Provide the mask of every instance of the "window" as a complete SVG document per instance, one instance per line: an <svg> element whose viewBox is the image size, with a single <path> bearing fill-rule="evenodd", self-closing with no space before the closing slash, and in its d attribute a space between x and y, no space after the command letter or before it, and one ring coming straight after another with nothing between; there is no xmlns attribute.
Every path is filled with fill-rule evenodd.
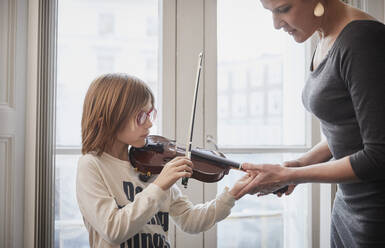
<svg viewBox="0 0 385 248"><path fill-rule="evenodd" d="M114 22L115 18L114 14L110 13L100 13L98 22L99 35L106 35L113 34L114 32Z"/></svg>
<svg viewBox="0 0 385 248"><path fill-rule="evenodd" d="M97 57L97 70L100 74L105 73L113 72L115 67L115 60L113 55L101 55Z"/></svg>
<svg viewBox="0 0 385 248"><path fill-rule="evenodd" d="M75 193L75 182L77 163L80 156L81 138L80 128L83 100L89 85L94 78L103 73L112 72L124 72L137 76L147 82L153 90L157 100L156 104L160 104L157 96L159 92L158 81L158 46L159 40L158 33L158 1L154 0L132 1L125 1L59 0L58 18L57 97L56 139L55 198L55 247L89 247L88 235L78 208ZM158 133L156 123L152 129L152 133Z"/></svg>
<svg viewBox="0 0 385 248"><path fill-rule="evenodd" d="M304 84L305 72L305 46L297 44L283 32L274 30L270 13L262 7L260 1L248 0L241 1L229 0L218 0L217 5L217 21L218 51L217 67L218 81L217 104L218 108L217 125L217 136L219 149L227 152L227 156L236 161L258 163L278 163L298 157L299 153L290 152L292 147L302 147L306 150L306 115L300 101L300 90ZM236 203L230 216L217 225L217 246L221 248L232 247L290 247L295 248L308 247L308 221L309 215L307 206L309 190L307 185L298 186L291 196L279 198L273 195L259 197L247 195ZM223 187L233 185L243 172L231 171L229 175L218 183L218 192L222 192ZM271 148L269 153L263 150L267 147ZM296 118L291 117L294 112Z"/></svg>
<svg viewBox="0 0 385 248"><path fill-rule="evenodd" d="M198 1L184 0L158 1L58 0L58 39L56 129L55 247L88 247L87 234L75 201L74 186L76 164L80 153L80 120L82 100L89 84L95 76L108 71L121 71L135 74L148 82L157 96L159 109L162 91L163 102L170 101L159 117L166 116L163 121L162 129L167 137L183 137L186 124L190 116L186 114L191 108L188 99L195 72L191 69L196 61L195 57L200 51L205 50L204 92L204 110L198 106L199 119L195 137L203 145L209 143L204 137L218 138L220 149L233 159L241 161L278 163L297 156L318 140L319 130L307 122L299 102L304 74L304 51L303 46L293 45L282 33L273 31L270 17L267 11L261 10L259 1L210 0ZM204 235L184 236L171 227L170 233L176 240L173 245L188 247L227 247L233 244L241 246L296 247L324 247L323 243L327 244L329 223L325 226L317 222L319 217L329 216L333 193L320 191L316 184L310 191L306 186L297 188L294 195L283 200L272 197L257 198L248 196L235 208L234 214L218 225L218 236L215 227ZM33 29L39 31L39 39L33 34L27 37L38 44L31 51L30 63L45 58L27 68L45 78L44 83L31 82L36 86L51 85L49 76L54 74L54 32L56 13L56 1L44 1L44 4L33 4L29 6ZM35 186L50 186L51 168L39 171L35 185L35 169L41 169L41 163L35 163L26 174L29 191L25 200L26 205L44 206L38 212L24 217L27 230L37 234L44 244L50 242L50 214L42 215L46 206L50 207L51 190L44 187L35 190ZM237 172L233 171L216 186L192 182L191 186L200 189L193 193L192 202L212 199L213 193L236 180ZM383 4L362 0L343 0L367 10L374 16L383 20ZM52 92L41 90L43 96L42 105L32 92L27 94L38 107L46 107ZM45 108L39 108L36 119L52 127L49 113L44 115ZM312 195L313 210L303 205L308 193ZM50 164L50 152L41 149L44 164ZM326 192L330 200L320 208L319 201ZM27 130L26 135L33 136L46 126L40 125L37 131ZM5 100L6 87L0 87L0 99ZM25 236L26 242L33 242L34 234ZM38 145L53 137L49 134L39 141ZM35 125L36 120L27 116L29 122ZM35 158L32 151L26 158ZM19 12L19 8L7 8L13 11ZM27 143L35 145L32 137ZM305 136L312 128L311 137ZM160 132L155 125L153 133ZM267 33L272 39L264 40ZM215 102L210 108L210 98ZM234 232L226 236L230 228ZM259 221L246 221L251 218Z"/></svg>
<svg viewBox="0 0 385 248"><path fill-rule="evenodd" d="M214 33L204 33L203 15L212 5L201 6L199 1L184 0L179 2L147 0L141 1L125 1L59 0L58 23L57 100L55 231L55 247L88 247L88 237L75 199L75 180L77 161L80 155L80 120L84 96L89 85L96 76L108 72L126 72L144 79L154 91L160 115L169 117L168 122L162 121L166 137L175 138L182 144L190 116L193 83L195 78L196 51L201 51L205 39ZM237 2L229 0L207 1L217 3L218 20L208 20L210 24L217 22L218 44L205 47L207 54L217 48L218 59L214 69L210 65L209 56L201 79L215 70L217 77L217 87L215 92L205 91L206 96L215 99L217 108L213 111L198 106L194 139L203 139L209 118L201 118L206 112L215 119L218 145L230 158L240 161L280 163L285 160L296 157L306 148L308 138L305 134L308 127L303 109L300 103L300 96L304 75L304 47L291 43L290 38L273 29L269 12L261 8L260 3L252 0ZM291 197L281 199L271 196L259 198L248 196L238 202L231 216L218 225L217 232L190 236L180 233L175 227L170 227L170 238L172 245L188 247L213 247L213 238L218 247L265 247L281 247L289 243L291 247L307 247L308 226L307 197L308 187L298 187ZM214 191L203 194L207 189L221 192L222 187L230 185L241 175L233 171L214 187L191 180L191 187L185 192L194 203L201 202ZM157 122L153 127L152 134L161 133ZM162 100L172 102L162 110ZM169 30L167 35L159 30L160 26ZM303 203L304 208L295 208L298 202ZM295 58L297 63L287 63ZM203 87L212 85L205 81ZM238 235L232 235L228 235L229 230ZM269 152L263 152L266 147L270 148ZM168 6L160 11L162 4ZM160 25L160 20L168 23Z"/></svg>
<svg viewBox="0 0 385 248"><path fill-rule="evenodd" d="M283 32L274 30L270 13L262 7L260 2L250 1L235 2L231 0L219 0L218 5L218 69L218 99L228 99L228 102L218 101L218 108L229 105L232 109L227 111L223 109L218 114L218 142L220 146L227 147L236 145L242 147L268 145L278 146L293 145L305 146L305 111L301 104L300 91L304 82L305 74L305 50L303 46L297 44ZM296 115L296 119L287 118L294 111ZM228 137L227 133L237 133L237 137ZM226 116L220 114L223 110L224 114L229 111L230 115Z"/></svg>

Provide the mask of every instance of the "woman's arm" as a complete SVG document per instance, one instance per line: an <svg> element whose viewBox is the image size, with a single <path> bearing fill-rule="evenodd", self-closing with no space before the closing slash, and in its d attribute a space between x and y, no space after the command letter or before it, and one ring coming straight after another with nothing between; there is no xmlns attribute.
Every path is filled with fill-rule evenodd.
<svg viewBox="0 0 385 248"><path fill-rule="evenodd" d="M302 155L300 158L296 159L299 163L298 162L298 167L306 166L319 163L325 162L331 159L332 157L330 150L328 146L327 141L321 141L316 145L309 151ZM295 167L293 166L288 166L291 167Z"/></svg>
<svg viewBox="0 0 385 248"><path fill-rule="evenodd" d="M359 181L352 168L350 161L349 156L343 158L338 160L334 160L326 162L299 168L287 168L287 171L284 171L283 174L286 179L284 179L290 183L298 184L301 183L315 182L318 183L341 183L354 182Z"/></svg>
<svg viewBox="0 0 385 248"><path fill-rule="evenodd" d="M283 167L279 165L267 164L256 165L247 163L243 164L242 168L246 170L254 176L254 180L241 190L241 191L236 197L242 197L245 193L254 194L258 192L265 194L273 192L289 184L295 184L311 182L326 183L338 183L355 182L359 180L355 174L350 163L349 156L340 159L301 167Z"/></svg>
<svg viewBox="0 0 385 248"><path fill-rule="evenodd" d="M332 156L330 150L326 141L321 141L316 145L309 151L307 152L299 158L295 159L296 160L285 161L282 165L286 167L301 167L328 161ZM294 190L296 186L296 184L290 184L287 189L274 192L278 197L280 197L284 194L286 195L290 195Z"/></svg>
<svg viewBox="0 0 385 248"><path fill-rule="evenodd" d="M363 181L385 180L385 103L384 99L385 89L385 26L378 22L364 22L357 31L348 33L350 36L341 52L341 76L350 95L354 110L356 119L359 127L363 148L355 153L350 155L350 162L353 170L357 176Z"/></svg>

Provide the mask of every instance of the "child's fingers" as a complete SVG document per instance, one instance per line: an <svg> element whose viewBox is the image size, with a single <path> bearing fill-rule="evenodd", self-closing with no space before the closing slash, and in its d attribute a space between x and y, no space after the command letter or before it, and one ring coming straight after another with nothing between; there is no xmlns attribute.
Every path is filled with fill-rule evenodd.
<svg viewBox="0 0 385 248"><path fill-rule="evenodd" d="M192 173L187 171L182 171L177 173L178 177L178 178L187 177L188 177L188 178L192 176Z"/></svg>
<svg viewBox="0 0 385 248"><path fill-rule="evenodd" d="M188 158L184 157L176 157L175 160L172 160L174 165L177 166L179 166L185 164L189 165L191 168L193 165L193 163Z"/></svg>
<svg viewBox="0 0 385 248"><path fill-rule="evenodd" d="M170 162L172 163L176 163L178 161L182 160L186 159L184 160L189 160L187 157L183 156L177 156L173 158Z"/></svg>
<svg viewBox="0 0 385 248"><path fill-rule="evenodd" d="M250 193L255 189L257 189L258 184L257 179L256 181L252 181L245 186L238 194L236 197L238 199L244 196L245 194Z"/></svg>
<svg viewBox="0 0 385 248"><path fill-rule="evenodd" d="M241 178L240 181L242 184L247 185L254 179L254 177L249 175L250 174L247 174Z"/></svg>
<svg viewBox="0 0 385 248"><path fill-rule="evenodd" d="M192 173L193 171L191 167L188 165L185 164L181 165L175 168L177 172L185 171L188 172Z"/></svg>

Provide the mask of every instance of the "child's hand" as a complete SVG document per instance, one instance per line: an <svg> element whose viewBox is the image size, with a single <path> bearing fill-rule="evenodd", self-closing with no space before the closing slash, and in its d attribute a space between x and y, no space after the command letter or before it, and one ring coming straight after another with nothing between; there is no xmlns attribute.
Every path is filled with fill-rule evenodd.
<svg viewBox="0 0 385 248"><path fill-rule="evenodd" d="M170 188L177 180L183 177L191 177L192 173L192 168L191 168L193 165L191 161L185 157L175 157L175 158L166 164L159 175L154 182L154 183L164 190L166 190Z"/></svg>
<svg viewBox="0 0 385 248"><path fill-rule="evenodd" d="M237 197L238 193L247 185L254 179L256 175L254 175L249 173L245 175L237 181L229 192L237 201L240 197Z"/></svg>

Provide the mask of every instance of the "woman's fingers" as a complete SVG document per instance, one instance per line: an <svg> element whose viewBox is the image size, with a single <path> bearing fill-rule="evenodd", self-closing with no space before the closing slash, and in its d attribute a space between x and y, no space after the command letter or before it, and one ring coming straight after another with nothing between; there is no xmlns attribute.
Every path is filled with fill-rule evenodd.
<svg viewBox="0 0 385 248"><path fill-rule="evenodd" d="M254 164L248 163L243 163L241 167L243 171L244 169L244 171L251 170L253 171L257 170L257 171L261 169L261 165Z"/></svg>
<svg viewBox="0 0 385 248"><path fill-rule="evenodd" d="M289 195L293 192L295 187L297 186L292 184L288 186L288 189L285 193L285 195Z"/></svg>

